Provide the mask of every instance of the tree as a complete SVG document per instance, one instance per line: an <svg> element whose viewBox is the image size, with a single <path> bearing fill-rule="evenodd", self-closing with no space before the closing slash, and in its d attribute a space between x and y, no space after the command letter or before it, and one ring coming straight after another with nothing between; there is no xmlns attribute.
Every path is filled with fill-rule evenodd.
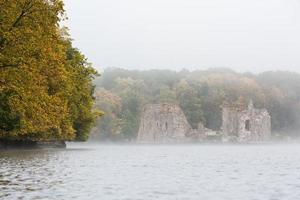
<svg viewBox="0 0 300 200"><path fill-rule="evenodd" d="M176 87L177 99L181 108L182 108L188 121L192 127L193 128L195 129L199 127L198 126L199 122L205 122L202 110L202 102L200 97L198 93L197 95L197 90L195 90L190 86L186 80L182 79L178 84Z"/></svg>
<svg viewBox="0 0 300 200"><path fill-rule="evenodd" d="M83 55L77 50L73 48L70 41L67 36L62 34L59 24L63 18L64 12L62 0L24 0L12 1L0 0L0 95L1 101L0 106L0 112L4 117L0 117L0 138L24 140L85 140L96 115L91 111L93 99L92 94L93 90L92 81L95 72L87 63Z"/></svg>
<svg viewBox="0 0 300 200"><path fill-rule="evenodd" d="M66 97L68 101L69 117L72 122L72 126L75 130L75 140L82 141L87 140L92 127L94 125L96 117L103 115L103 112L99 111L92 111L94 102L94 96L93 98L94 91L94 87L92 83L93 78L97 75L97 72L92 68L90 63L88 63L86 58L80 53L78 49L73 48L70 41L67 39L66 44L68 48L67 51L67 57L66 68L68 76L68 80L66 88Z"/></svg>
<svg viewBox="0 0 300 200"><path fill-rule="evenodd" d="M157 96L157 101L161 103L177 103L176 96L175 92L168 86L164 85L162 85L160 89L159 94Z"/></svg>
<svg viewBox="0 0 300 200"><path fill-rule="evenodd" d="M122 105L121 98L117 95L108 90L107 90L103 88L98 88L96 94L96 102L95 107L98 109L102 109L104 113L104 116L97 120L96 128L94 128L92 132L94 138L98 138L102 140L106 140L110 139L113 140L117 138L120 138L121 132L120 121L118 117L120 114L122 109Z"/></svg>

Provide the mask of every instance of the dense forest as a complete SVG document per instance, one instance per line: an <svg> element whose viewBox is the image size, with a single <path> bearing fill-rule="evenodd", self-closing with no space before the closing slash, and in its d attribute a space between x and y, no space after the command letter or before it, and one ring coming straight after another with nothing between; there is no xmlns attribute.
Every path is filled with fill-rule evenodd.
<svg viewBox="0 0 300 200"><path fill-rule="evenodd" d="M93 137L102 140L131 140L135 138L138 131L141 110L144 105L151 103L174 103L180 105L192 127L196 128L198 123L201 122L207 127L214 130L219 130L222 122L221 115L223 102L227 102L238 105L243 105L252 100L257 108L265 108L270 112L272 119L272 127L273 135L280 137L291 136L297 136L300 125L300 74L289 72L280 71L276 72L267 72L259 74L243 73L237 73L228 69L216 69L191 71L183 70L178 72L169 70L152 70L146 71L132 70L128 70L116 68L110 68L105 70L101 77L95 80L97 86L96 91L96 107L104 110L106 115L97 121L97 127L93 129Z"/></svg>
<svg viewBox="0 0 300 200"><path fill-rule="evenodd" d="M78 49L74 48L66 29L60 26L61 22L66 18L62 0L0 0L0 139L26 140L39 141L68 140L87 140L91 128L97 116L102 113L93 111L93 94L94 88L92 84L92 79L97 73L87 61L85 57Z"/></svg>

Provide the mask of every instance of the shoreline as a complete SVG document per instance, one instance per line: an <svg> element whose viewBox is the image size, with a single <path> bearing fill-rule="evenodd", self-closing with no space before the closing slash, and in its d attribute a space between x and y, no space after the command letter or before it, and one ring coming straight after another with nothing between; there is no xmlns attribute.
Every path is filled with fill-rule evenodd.
<svg viewBox="0 0 300 200"><path fill-rule="evenodd" d="M0 151L11 150L23 150L42 149L52 148L55 149L65 149L66 147L66 142L64 141L46 141L48 142L43 141L39 141L21 140L10 140L0 139Z"/></svg>

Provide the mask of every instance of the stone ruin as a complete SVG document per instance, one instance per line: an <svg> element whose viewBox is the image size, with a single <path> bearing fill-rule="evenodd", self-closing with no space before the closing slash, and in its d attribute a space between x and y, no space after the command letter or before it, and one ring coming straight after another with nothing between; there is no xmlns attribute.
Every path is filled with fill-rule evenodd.
<svg viewBox="0 0 300 200"><path fill-rule="evenodd" d="M185 116L182 110L178 105L164 103L166 104L153 104L145 106L142 112L140 125L137 140L138 143L181 143L193 141L203 140L207 134L217 134L213 131L204 127L202 123L199 124L197 129L192 129Z"/></svg>
<svg viewBox="0 0 300 200"><path fill-rule="evenodd" d="M186 140L186 136L191 128L183 112L179 106L171 104L155 104L151 105L148 105L144 107L141 118L137 141L140 143L174 143L183 142Z"/></svg>
<svg viewBox="0 0 300 200"><path fill-rule="evenodd" d="M219 141L223 140L225 142L233 141L240 142L257 142L269 140L271 135L271 119L269 114L266 109L255 109L252 102L248 105L248 109L241 110L231 106L223 106L223 114L222 112L223 123L220 131L214 131L204 127L202 123L199 124L197 129L192 129L185 116L182 110L178 105L172 104L153 104L145 106L141 114L141 120L137 140L138 143L181 143L193 141Z"/></svg>
<svg viewBox="0 0 300 200"><path fill-rule="evenodd" d="M266 109L258 109L254 108L252 101L249 104L247 109L241 109L227 105L223 105L222 124L222 128L221 128L223 136L223 140L226 141L249 142L259 142L266 141L270 140L271 134L271 117Z"/></svg>

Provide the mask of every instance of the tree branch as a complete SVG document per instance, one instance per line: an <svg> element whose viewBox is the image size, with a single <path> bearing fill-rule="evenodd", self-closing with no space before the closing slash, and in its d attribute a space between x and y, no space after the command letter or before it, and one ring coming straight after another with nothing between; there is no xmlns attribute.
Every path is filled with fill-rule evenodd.
<svg viewBox="0 0 300 200"><path fill-rule="evenodd" d="M23 18L28 14L30 10L34 5L32 2L33 1L29 1L22 9L21 13L20 14L16 19L14 23L12 25L10 29L10 32L13 28L17 27L18 24L22 19Z"/></svg>
<svg viewBox="0 0 300 200"><path fill-rule="evenodd" d="M18 67L20 65L16 64L0 64L0 69L10 68L14 67Z"/></svg>
<svg viewBox="0 0 300 200"><path fill-rule="evenodd" d="M8 31L12 31L27 14L31 12L28 12L33 8L34 4L32 0L31 0L27 2L23 7L20 14L13 23L11 27L10 27ZM0 38L0 50L3 50L5 46L5 42L7 41L6 38L2 37L4 38Z"/></svg>

